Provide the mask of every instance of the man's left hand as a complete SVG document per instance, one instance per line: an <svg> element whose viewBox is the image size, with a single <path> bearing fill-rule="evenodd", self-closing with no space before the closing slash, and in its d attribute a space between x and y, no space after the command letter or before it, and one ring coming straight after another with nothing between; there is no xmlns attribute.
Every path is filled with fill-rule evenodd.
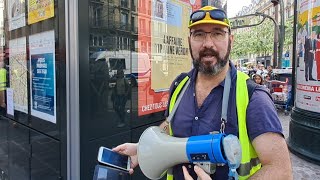
<svg viewBox="0 0 320 180"><path fill-rule="evenodd" d="M194 170L197 175L199 180L212 180L210 176L202 169L198 166L194 166ZM182 167L185 180L193 180L193 179L188 172L187 168L184 166Z"/></svg>

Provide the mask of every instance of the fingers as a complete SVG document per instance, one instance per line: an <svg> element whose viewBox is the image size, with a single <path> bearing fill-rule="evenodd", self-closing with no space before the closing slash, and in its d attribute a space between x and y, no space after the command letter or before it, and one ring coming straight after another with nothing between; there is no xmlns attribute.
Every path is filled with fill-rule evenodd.
<svg viewBox="0 0 320 180"><path fill-rule="evenodd" d="M120 145L119 145L116 147L112 149L112 150L121 154L127 155L131 156L136 154L136 145L132 143L125 143Z"/></svg>
<svg viewBox="0 0 320 180"><path fill-rule="evenodd" d="M123 150L124 152L126 148L126 143L119 145L112 149L112 151L119 152L120 154Z"/></svg>
<svg viewBox="0 0 320 180"><path fill-rule="evenodd" d="M193 180L193 179L190 175L186 167L184 166L182 166L184 177L185 180Z"/></svg>
<svg viewBox="0 0 320 180"><path fill-rule="evenodd" d="M138 156L137 155L135 156L131 156L130 158L131 162L130 166L132 167L130 168L135 168L138 164Z"/></svg>
<svg viewBox="0 0 320 180"><path fill-rule="evenodd" d="M210 176L202 169L198 166L194 166L194 170L197 175L200 179L201 180L212 180Z"/></svg>
<svg viewBox="0 0 320 180"><path fill-rule="evenodd" d="M134 168L138 165L137 148L137 144L131 143L126 143L119 145L111 150L114 151L124 155L130 156L130 161L131 161L130 165L131 169L130 168L129 173L132 174L133 172L133 168Z"/></svg>
<svg viewBox="0 0 320 180"><path fill-rule="evenodd" d="M131 168L129 171L129 174L133 174L134 172L133 168L132 170Z"/></svg>

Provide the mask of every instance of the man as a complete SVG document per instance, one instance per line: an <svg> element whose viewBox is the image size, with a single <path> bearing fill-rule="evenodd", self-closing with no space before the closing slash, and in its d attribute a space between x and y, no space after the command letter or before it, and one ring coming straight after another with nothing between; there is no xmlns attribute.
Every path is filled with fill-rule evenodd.
<svg viewBox="0 0 320 180"><path fill-rule="evenodd" d="M7 77L7 70L5 68L5 64L3 60L3 58L0 62L0 114L5 114L6 106L5 99L5 95L7 80L6 75Z"/></svg>
<svg viewBox="0 0 320 180"><path fill-rule="evenodd" d="M261 75L262 76L263 76L268 73L267 69L266 71L264 65L262 64L258 64L258 69L256 73L257 74Z"/></svg>
<svg viewBox="0 0 320 180"><path fill-rule="evenodd" d="M189 30L190 28L189 45L194 67L188 74L190 78L190 83L183 96L169 127L166 121L159 126L169 133L170 127L175 137L185 137L208 134L213 131L219 131L221 126L221 112L225 78L228 72L231 76L231 85L227 119L224 132L228 134L240 135L238 125L243 125L238 119L236 100L236 94L237 72L234 66L229 60L229 55L234 38L230 31L230 25L225 13L221 10L211 6L206 6L197 11L193 12L190 17ZM292 179L292 175L290 159L286 143L283 137L281 125L274 107L272 100L263 87L258 86L253 93L245 115L246 115L247 137L250 141L262 166L262 168L252 175L250 169L245 179L249 177L252 179ZM175 180L185 179L190 180L199 177L203 180L212 179L216 180L223 179L228 179L228 165L217 166L215 173L210 177L199 167L188 164L173 166L173 175ZM130 155L133 161L132 167L138 166L136 148L136 144L125 143L113 149L116 151L125 154ZM248 165L252 165L249 160ZM169 114L167 109L166 115ZM243 152L248 153L244 149ZM133 169L129 171L132 173Z"/></svg>
<svg viewBox="0 0 320 180"><path fill-rule="evenodd" d="M305 77L306 81L315 81L315 80L312 76L313 64L314 58L315 36L315 32L312 32L309 36L309 33L305 38L305 42L304 46L305 52L304 60L305 64Z"/></svg>

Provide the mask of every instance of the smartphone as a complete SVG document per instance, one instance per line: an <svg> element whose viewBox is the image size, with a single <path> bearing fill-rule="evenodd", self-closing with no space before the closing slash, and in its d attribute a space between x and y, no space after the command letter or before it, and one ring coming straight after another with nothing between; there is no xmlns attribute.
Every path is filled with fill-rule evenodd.
<svg viewBox="0 0 320 180"><path fill-rule="evenodd" d="M130 178L130 177L129 173L112 167L109 167L101 165L96 165L94 173L93 180L129 180Z"/></svg>
<svg viewBox="0 0 320 180"><path fill-rule="evenodd" d="M129 171L130 167L130 160L129 156L118 154L120 153L114 152L110 149L105 147L100 147L99 150L97 159L99 163L106 165L126 171Z"/></svg>

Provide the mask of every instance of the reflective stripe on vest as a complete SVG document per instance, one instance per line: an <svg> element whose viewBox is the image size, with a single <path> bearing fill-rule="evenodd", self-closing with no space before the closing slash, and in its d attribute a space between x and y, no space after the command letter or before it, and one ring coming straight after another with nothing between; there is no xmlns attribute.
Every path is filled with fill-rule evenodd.
<svg viewBox="0 0 320 180"><path fill-rule="evenodd" d="M6 89L6 69L2 68L0 70L0 91L2 91Z"/></svg>
<svg viewBox="0 0 320 180"><path fill-rule="evenodd" d="M174 91L171 97L170 103L169 106L169 112L170 114L173 109L174 105L177 99L179 94L186 83L188 81L189 77L187 75L178 85ZM167 172L167 180L173 180L172 168L169 168ZM172 136L173 136L172 128L171 127L171 123L169 123L169 135ZM174 82L177 83L179 82Z"/></svg>
<svg viewBox="0 0 320 180"><path fill-rule="evenodd" d="M249 101L247 85L246 80L250 77L243 72L237 71L236 92L236 104L237 110L238 124L239 138L242 150L242 157L240 166L237 170L239 174L239 179L247 179L260 169L261 165L256 153L250 141L247 133L246 120L246 112ZM171 98L169 106L169 113L170 113L174 105L178 95L184 85L189 77L183 79L175 90ZM167 173L167 180L173 180L172 174ZM173 134L171 124L169 124L169 130L171 137Z"/></svg>
<svg viewBox="0 0 320 180"><path fill-rule="evenodd" d="M171 112L178 97L178 96L180 93L186 82L187 82L189 78L187 75L178 85L174 91L171 97L169 108L169 113L171 113ZM172 137L173 134L171 126L171 122L169 125L169 135L171 135ZM174 83L179 83L177 82L176 82Z"/></svg>

